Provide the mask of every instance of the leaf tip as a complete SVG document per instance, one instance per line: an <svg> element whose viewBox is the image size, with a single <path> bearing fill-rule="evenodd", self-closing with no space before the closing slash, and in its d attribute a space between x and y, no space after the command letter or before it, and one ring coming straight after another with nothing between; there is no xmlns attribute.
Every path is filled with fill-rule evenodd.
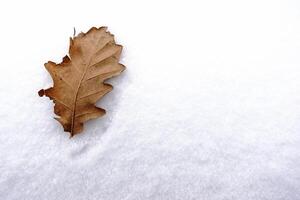
<svg viewBox="0 0 300 200"><path fill-rule="evenodd" d="M41 97L45 95L45 91L46 90L42 89L38 91L38 95Z"/></svg>
<svg viewBox="0 0 300 200"><path fill-rule="evenodd" d="M108 28L107 26L103 26L98 29L102 29L106 32Z"/></svg>
<svg viewBox="0 0 300 200"><path fill-rule="evenodd" d="M121 66L121 71L119 72L122 72L126 70L126 66L120 63L119 65Z"/></svg>
<svg viewBox="0 0 300 200"><path fill-rule="evenodd" d="M49 62L44 63L44 65L46 68L51 66L55 66L57 64L51 61L47 61Z"/></svg>

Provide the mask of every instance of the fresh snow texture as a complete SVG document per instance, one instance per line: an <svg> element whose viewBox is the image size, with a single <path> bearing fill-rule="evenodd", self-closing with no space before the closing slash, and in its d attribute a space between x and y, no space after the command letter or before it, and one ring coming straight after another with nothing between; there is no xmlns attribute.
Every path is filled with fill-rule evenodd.
<svg viewBox="0 0 300 200"><path fill-rule="evenodd" d="M299 0L207 1L155 1L4 1L0 3L0 51L1 57L0 92L0 200L183 200L300 200L300 4ZM91 26L108 26L109 31L115 35L116 41L124 46L121 62L128 68L122 75L109 81L115 88L97 104L108 111L106 116L86 123L84 133L71 138L54 119L53 104L48 98L37 96L37 90L52 86L52 80L42 64L50 60L59 63L68 50L68 38L73 35L74 25L77 32L87 31Z"/></svg>

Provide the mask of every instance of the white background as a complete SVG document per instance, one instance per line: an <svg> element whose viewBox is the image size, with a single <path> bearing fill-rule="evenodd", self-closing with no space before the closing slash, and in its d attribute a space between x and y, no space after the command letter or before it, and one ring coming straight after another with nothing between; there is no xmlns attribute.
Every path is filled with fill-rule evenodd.
<svg viewBox="0 0 300 200"><path fill-rule="evenodd" d="M300 200L300 4L299 0L205 1L57 1L1 1L0 6L0 157L0 200L78 199L113 200L121 199L136 200L154 199L249 200ZM59 63L68 50L69 37L73 35L73 29L86 32L91 26L108 26L109 31L115 34L116 42L125 46L121 61L128 69L120 76L109 81L116 88L98 103L108 112L105 117L87 123L84 132L70 140L68 135L54 119L53 104L48 98L38 98L37 91L52 85L52 80L42 65L49 60Z"/></svg>

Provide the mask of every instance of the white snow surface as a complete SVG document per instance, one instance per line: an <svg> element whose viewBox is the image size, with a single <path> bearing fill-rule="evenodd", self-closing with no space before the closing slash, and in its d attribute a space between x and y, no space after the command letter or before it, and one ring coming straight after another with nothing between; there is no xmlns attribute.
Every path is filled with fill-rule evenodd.
<svg viewBox="0 0 300 200"><path fill-rule="evenodd" d="M1 56L0 93L0 200L157 200L197 199L206 200L300 200L300 0L204 1L60 1L1 1L0 6L0 52ZM47 98L40 98L37 94L38 90L52 85L52 81L43 64L49 60L59 63L68 50L69 40L75 26L77 32L86 31L93 26L108 26L109 31L115 35L116 41L124 46L121 62L128 67L122 75L109 81L115 89L96 104L107 110L107 116L86 123L82 134L70 139L58 122L54 120L53 103Z"/></svg>

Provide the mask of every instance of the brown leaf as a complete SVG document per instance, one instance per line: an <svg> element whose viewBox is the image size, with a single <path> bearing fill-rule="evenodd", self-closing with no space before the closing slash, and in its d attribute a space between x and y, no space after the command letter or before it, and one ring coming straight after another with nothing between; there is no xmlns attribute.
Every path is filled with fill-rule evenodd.
<svg viewBox="0 0 300 200"><path fill-rule="evenodd" d="M54 103L54 113L60 117L54 119L59 120L65 131L70 132L71 137L78 133L82 132L83 128L83 123L91 119L97 118L105 114L105 110L101 108L96 107L95 103L114 88L112 86L103 82L107 79L120 74L125 68L119 61L120 55L122 50L122 46L115 43L113 35L106 31L106 27L97 28L93 27L86 33L81 33L77 36L70 39L69 56L65 56L62 62L58 64L50 61L44 65L53 79L53 87L38 92L39 96L47 95Z"/></svg>

